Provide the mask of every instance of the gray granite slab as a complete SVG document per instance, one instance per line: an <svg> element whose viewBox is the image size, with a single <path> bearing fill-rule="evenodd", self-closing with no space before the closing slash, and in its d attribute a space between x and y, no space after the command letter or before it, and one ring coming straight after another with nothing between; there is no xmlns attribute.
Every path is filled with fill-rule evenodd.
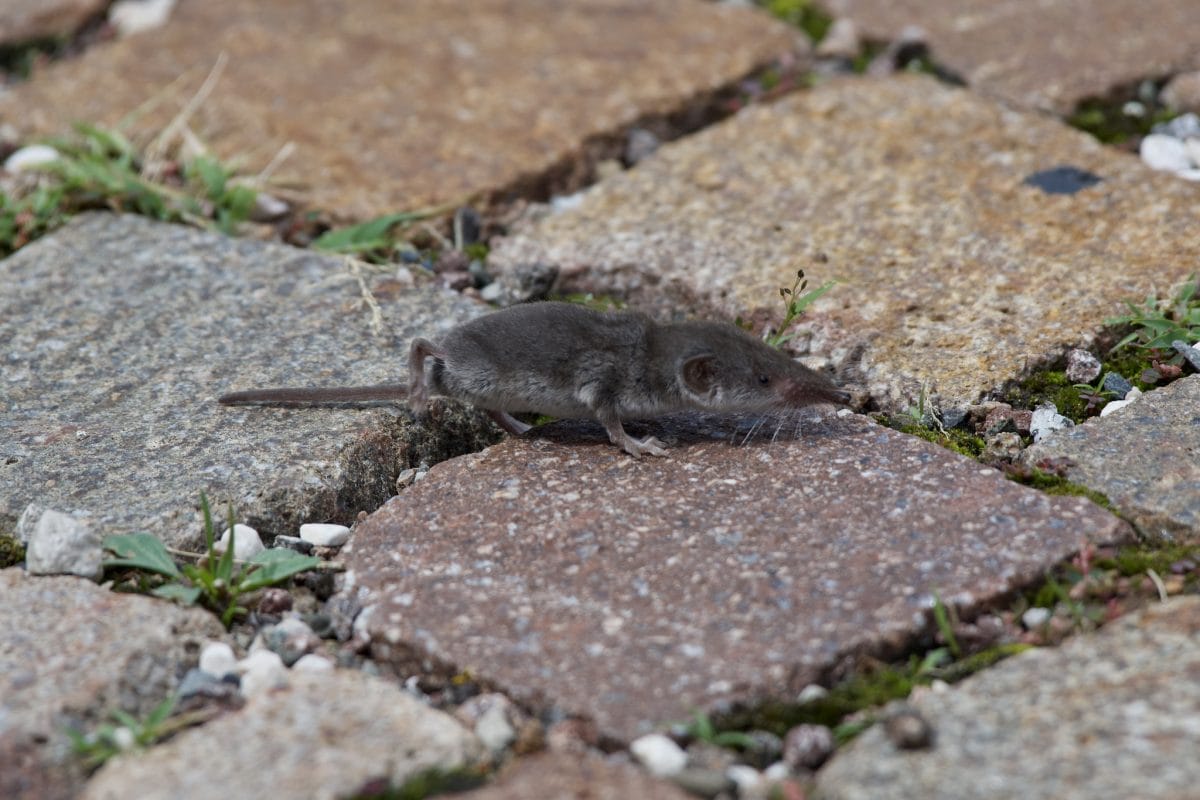
<svg viewBox="0 0 1200 800"><path fill-rule="evenodd" d="M181 608L166 601L135 595L117 594L90 581L72 577L29 577L19 568L0 570L0 758L0 797L51 797L72 795L82 777L79 763L73 759L67 729L91 730L117 708L142 718L174 690L185 672L196 665L202 641L223 638L225 630L211 613L195 608Z"/></svg>
<svg viewBox="0 0 1200 800"><path fill-rule="evenodd" d="M199 542L199 493L204 490L220 514L228 502L265 536L294 532L301 521L351 521L360 510L372 510L393 493L396 472L419 461L479 447L486 428L477 414L442 405L433 425L416 427L404 406L302 409L221 407L215 398L225 391L275 385L342 385L403 382L408 341L479 314L482 307L447 291L406 285L389 272L366 270L360 274L379 305L382 325L376 334L357 279L347 261L287 247L239 240L139 218L98 213L85 216L0 263L0 355L0 530L11 530L29 503L69 513L86 511L100 535L143 528L174 544Z"/></svg>
<svg viewBox="0 0 1200 800"><path fill-rule="evenodd" d="M1076 427L1054 433L1043 442L1026 449L1021 456L1022 463L1035 465L1044 459L1052 459L1065 468L1066 478L1105 494L1113 504L1151 536L1200 542L1200 375L1191 375L1143 395L1135 402L1107 416L1094 418Z"/></svg>
<svg viewBox="0 0 1200 800"><path fill-rule="evenodd" d="M897 750L879 725L867 731L819 772L817 796L826 800L1088 800L1099 798L1148 798L1182 800L1196 797L1200 771L1195 755L1200 749L1200 597L1180 598L1113 622L1096 634L1076 637L1058 648L1043 648L1014 657L942 693L927 693L913 704L935 729L935 745L927 750Z"/></svg>
<svg viewBox="0 0 1200 800"><path fill-rule="evenodd" d="M89 782L81 796L89 800L117 800L134 796L148 800L227 800L234 797L311 798L315 800L336 800L364 793L372 795L389 786L398 789L407 781L428 770L450 771L476 765L485 752L477 737L445 713L433 709L386 681L353 670L319 673L289 673L289 687L255 696L244 708L187 731L147 752L111 760Z"/></svg>
<svg viewBox="0 0 1200 800"><path fill-rule="evenodd" d="M883 80L845 79L756 108L663 148L634 168L592 187L568 210L531 218L491 250L491 268L512 278L537 261L561 267L560 289L620 294L663 310L777 322L782 316L778 288L791 286L797 269L806 269L813 288L830 279L841 283L810 308L793 343L798 351L835 364L846 382L862 384L882 406L902 412L922 397L961 407L1075 344L1085 343L1130 300L1168 291L1197 268L1200 246L1194 223L1200 187L1157 172L1043 115L1016 112L971 93L913 75ZM1046 174L1076 176L1070 193L1046 191Z"/></svg>
<svg viewBox="0 0 1200 800"><path fill-rule="evenodd" d="M405 676L427 670L468 673L536 706L551 706L593 719L604 737L624 741L701 708L762 699L790 699L846 656L863 653L894 657L928 628L933 591L962 609L976 608L1032 581L1088 540L1114 540L1125 536L1128 526L1084 499L1047 496L1008 481L995 470L859 418L787 420L749 438L729 420L684 417L642 428L670 444L669 457L634 460L607 443L599 426L560 424L442 464L362 523L343 557L351 573L347 580L364 604L372 657Z"/></svg>
<svg viewBox="0 0 1200 800"><path fill-rule="evenodd" d="M820 5L835 15L850 17L866 37L877 40L895 40L906 27L915 26L925 31L933 59L965 80L971 87L1017 105L1070 113L1080 101L1128 90L1142 80L1158 80L1173 73L1200 67L1200 53L1190 32L1200 28L1200 5L1190 0L1142 0L1133 4L1122 0L958 0L949 4L940 0L821 0Z"/></svg>
<svg viewBox="0 0 1200 800"><path fill-rule="evenodd" d="M682 0L475 0L466 14L450 11L443 0L358 0L348 4L319 0L206 0L179 3L166 25L152 33L90 47L80 58L54 63L0 98L0 117L26 136L60 133L76 120L123 128L136 142L155 138L195 95L224 53L225 60L211 92L188 119L189 128L221 159L238 161L250 175L258 172L290 145L293 154L275 170L273 191L343 218L364 218L409 209L488 198L500 201L581 185L599 156L620 154L627 128L652 120L672 130L688 129L713 116L719 92L796 48L801 35L758 9Z"/></svg>

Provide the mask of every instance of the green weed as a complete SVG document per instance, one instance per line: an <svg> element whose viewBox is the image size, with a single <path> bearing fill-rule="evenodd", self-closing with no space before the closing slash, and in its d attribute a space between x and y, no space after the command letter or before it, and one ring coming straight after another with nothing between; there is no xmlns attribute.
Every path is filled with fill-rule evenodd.
<svg viewBox="0 0 1200 800"><path fill-rule="evenodd" d="M175 707L175 699L173 695L160 703L141 721L119 708L110 713L113 723L106 723L87 735L75 730L68 730L67 734L71 740L74 752L83 759L85 767L89 770L94 770L116 755L124 751L146 748L179 729L180 725L167 723ZM192 724L193 720L188 719L186 724Z"/></svg>
<svg viewBox="0 0 1200 800"><path fill-rule="evenodd" d="M229 512L230 542L222 554L216 554L214 527L206 495L201 494L206 552L197 564L177 565L173 557L157 538L147 533L113 535L105 538L102 546L116 557L103 561L104 569L131 569L144 574L140 579L138 588L155 596L173 600L184 605L201 604L218 614L226 627L248 611L239 604L239 598L250 592L280 583L299 573L312 569L320 564L320 559L283 549L267 549L240 565L233 557L235 541L234 528L236 520L231 506ZM152 586L147 575L165 579Z"/></svg>
<svg viewBox="0 0 1200 800"><path fill-rule="evenodd" d="M1106 324L1132 326L1134 330L1119 341L1111 350L1116 351L1131 345L1148 350L1168 350L1174 341L1181 340L1189 344L1200 342L1200 282L1195 272L1177 289L1173 297L1160 299L1152 293L1139 305L1125 300L1129 313L1106 320Z"/></svg>
<svg viewBox="0 0 1200 800"><path fill-rule="evenodd" d="M404 240L402 236L396 235L394 229L399 228L403 229L415 222L440 216L451 210L454 204L386 215L359 224L327 231L313 242L313 248L330 252L353 255L368 261L380 263L388 260L392 253Z"/></svg>
<svg viewBox="0 0 1200 800"><path fill-rule="evenodd" d="M812 0L760 0L760 5L775 17L804 31L813 42L818 42L825 37L833 22L833 18L816 6Z"/></svg>
<svg viewBox="0 0 1200 800"><path fill-rule="evenodd" d="M800 318L809 306L835 286L837 281L828 281L812 291L806 291L808 283L803 269L797 271L792 287L780 287L779 292L784 304L784 315L782 321L764 336L764 342L775 348L779 348L796 336L797 332L787 332L794 322ZM734 323L743 329L750 326L739 316Z"/></svg>

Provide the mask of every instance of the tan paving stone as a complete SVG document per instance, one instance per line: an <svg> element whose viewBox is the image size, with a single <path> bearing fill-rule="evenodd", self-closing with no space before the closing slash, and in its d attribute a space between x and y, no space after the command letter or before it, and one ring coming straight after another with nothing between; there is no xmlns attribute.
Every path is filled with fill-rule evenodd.
<svg viewBox="0 0 1200 800"><path fill-rule="evenodd" d="M848 79L788 97L774 105L751 108L716 126L664 147L637 167L587 190L577 207L530 221L493 248L490 264L507 276L536 261L558 264L561 289L623 293L641 303L714 315L779 318L778 286L790 286L796 269L805 268L814 283L836 278L841 284L814 305L802 327L813 334L796 340L798 348L831 358L848 381L861 383L882 403L903 411L926 388L951 406L970 402L1072 344L1088 342L1105 320L1123 310L1122 300L1174 287L1200 264L1199 187L1147 169L1138 161L1041 115L1011 111L969 92L916 76L882 80ZM1025 182L1033 174L1066 166L1094 174L1100 181L1073 194L1052 194Z"/></svg>
<svg viewBox="0 0 1200 800"><path fill-rule="evenodd" d="M927 627L933 591L962 608L976 608L1036 579L1087 541L1125 537L1126 525L1082 498L1051 497L1007 481L997 471L859 418L815 420L790 421L773 444L773 426L741 447L713 436L742 441L748 431L725 429L732 421L678 417L647 428L672 446L669 458L634 460L607 444L599 425L561 424L439 465L360 525L343 556L356 591L361 592L372 657L405 676L431 668L453 676L464 670L534 706L550 706L594 719L603 735L623 741L700 709L765 698L789 700L847 655L896 655Z"/></svg>
<svg viewBox="0 0 1200 800"><path fill-rule="evenodd" d="M209 0L181 3L164 29L92 48L81 58L54 65L0 99L0 118L23 131L54 131L77 119L111 126L138 108L135 133L157 133L195 92L223 52L229 57L222 78L194 117L192 127L221 157L242 159L250 171L260 169L289 141L297 148L277 176L298 185L306 201L344 217L362 217L558 182L570 185L575 162L604 137L614 137L637 120L687 109L711 92L731 84L796 46L796 32L755 9L725 7L696 0L571 0L487 0L456 8L438 0L327 2Z"/></svg>
<svg viewBox="0 0 1200 800"><path fill-rule="evenodd" d="M935 729L934 745L926 750L900 750L891 743L879 725L863 734L818 773L818 796L830 800L1087 800L1098 798L1155 798L1159 800L1190 800L1200 784L1200 763L1193 757L1200 747L1200 597L1179 598L1112 623L1096 634L1076 637L1059 648L1043 648L1014 657L944 692L929 692L913 704Z"/></svg>
<svg viewBox="0 0 1200 800"><path fill-rule="evenodd" d="M1134 4L1121 0L957 0L951 4L940 0L822 0L821 5L837 16L850 16L868 38L892 40L909 24L925 29L934 59L964 79L968 85L1021 106L1070 113L1081 100L1105 96L1145 79L1156 79L1200 66L1200 49L1192 32L1200 28L1200 5L1192 0L1143 0Z"/></svg>
<svg viewBox="0 0 1200 800"><path fill-rule="evenodd" d="M34 40L71 35L85 22L96 15L108 5L108 0L5 0L0 6L0 46L20 45Z"/></svg>

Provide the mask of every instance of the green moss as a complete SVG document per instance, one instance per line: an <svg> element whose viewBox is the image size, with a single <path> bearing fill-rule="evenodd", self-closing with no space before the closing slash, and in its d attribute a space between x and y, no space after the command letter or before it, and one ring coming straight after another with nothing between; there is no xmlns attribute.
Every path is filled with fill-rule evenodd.
<svg viewBox="0 0 1200 800"><path fill-rule="evenodd" d="M1116 510L1111 501L1102 493L1070 481L1064 477L1040 470L1035 467L1021 470L1010 470L1005 473L1010 480L1039 490L1052 495L1085 497L1101 507L1115 514Z"/></svg>
<svg viewBox="0 0 1200 800"><path fill-rule="evenodd" d="M1171 119L1178 114L1166 108L1151 105L1142 116L1127 115L1124 111L1126 100L1101 100L1093 99L1082 102L1068 119L1069 124L1092 135L1102 142L1109 144L1121 143L1150 133L1154 125Z"/></svg>
<svg viewBox="0 0 1200 800"><path fill-rule="evenodd" d="M1086 402L1082 399L1080 390L1075 387L1061 370L1044 370L1032 374L1005 393L1004 400L1015 407L1034 408L1046 402L1052 402L1059 413L1078 423L1086 419Z"/></svg>
<svg viewBox="0 0 1200 800"><path fill-rule="evenodd" d="M478 787L485 782L486 774L482 769L465 769L445 771L435 768L417 774L398 787L369 785L350 796L350 800L418 800L440 794L461 792Z"/></svg>
<svg viewBox="0 0 1200 800"><path fill-rule="evenodd" d="M4 534L0 536L0 569L8 568L22 562L25 558L25 548L18 539L10 535Z"/></svg>
<svg viewBox="0 0 1200 800"><path fill-rule="evenodd" d="M1124 576L1140 575L1151 569L1161 575L1169 573L1173 564L1187 559L1200 564L1200 544L1171 544L1160 546L1138 544L1119 548L1112 557L1097 558L1095 565L1102 569L1114 569Z"/></svg>
<svg viewBox="0 0 1200 800"><path fill-rule="evenodd" d="M819 8L810 0L759 0L760 5L775 17L804 31L814 43L822 40L826 35L833 22L833 18Z"/></svg>
<svg viewBox="0 0 1200 800"><path fill-rule="evenodd" d="M910 417L902 416L884 417L880 420L889 427L900 432L920 438L970 458L977 459L983 452L985 445L983 438L967 431L959 429L950 429L942 430L926 427Z"/></svg>

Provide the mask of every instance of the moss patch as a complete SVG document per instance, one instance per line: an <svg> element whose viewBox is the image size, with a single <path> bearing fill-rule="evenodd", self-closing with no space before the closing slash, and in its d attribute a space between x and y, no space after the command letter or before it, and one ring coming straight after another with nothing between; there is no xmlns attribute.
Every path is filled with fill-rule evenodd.
<svg viewBox="0 0 1200 800"><path fill-rule="evenodd" d="M965 430L955 428L942 430L925 426L910 417L902 416L884 416L875 417L881 423L894 430L920 438L972 459L977 459L983 452L985 445L983 438Z"/></svg>
<svg viewBox="0 0 1200 800"><path fill-rule="evenodd" d="M1013 465L1005 470L1006 477L1016 482L1052 495L1085 497L1106 510L1116 513L1116 509L1106 495L1071 481L1061 475L1033 467Z"/></svg>
<svg viewBox="0 0 1200 800"><path fill-rule="evenodd" d="M25 557L25 548L18 539L11 535L0 535L0 569L11 567L24 561Z"/></svg>

